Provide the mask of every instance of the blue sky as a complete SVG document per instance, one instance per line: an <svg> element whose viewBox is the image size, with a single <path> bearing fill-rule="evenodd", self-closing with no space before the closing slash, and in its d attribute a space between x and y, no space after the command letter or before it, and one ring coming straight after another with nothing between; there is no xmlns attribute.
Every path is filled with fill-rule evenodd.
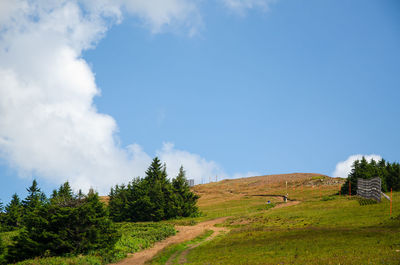
<svg viewBox="0 0 400 265"><path fill-rule="evenodd" d="M273 1L237 1L243 5L236 8L230 6L235 0L198 2L174 1L191 5L187 14L179 14L168 22L159 21L138 7L120 17L105 18L107 28L101 28L89 39L82 38L72 44L68 42L71 36L54 38L54 48L60 42L78 53L72 57L78 64L83 62L88 65L100 95L95 96L88 90L82 97L94 101L82 123L72 121L74 132L84 130L109 133L89 135L99 141L92 144L114 149L112 157L125 156L134 143L134 154L124 162L112 160L110 168L104 170L96 168L111 160L89 155L82 156L89 161L77 166L62 149L36 147L22 148L18 143L28 138L35 143L36 138L23 128L29 128L51 134L60 133L59 139L64 139L68 125L58 132L53 126L59 120L32 117L30 121L37 119L45 124L40 127L18 127L12 130L0 132L0 139L12 139L14 145L0 145L2 152L0 172L2 183L0 198L6 202L14 191L25 197L24 190L35 176L45 191L49 191L67 179L76 185L93 186L104 193L110 185L126 181L142 172L151 157L158 155L175 169L181 164L200 182L214 176L229 177L298 172L316 172L332 176L338 163L359 154L380 156L390 161L399 161L400 73L400 4L395 0L307 1L280 0ZM52 78L32 76L15 63L2 63L0 70L10 68L30 84L53 83ZM64 113L71 89L59 90L55 85L51 91L44 89L40 94L52 99L52 93L62 93L63 104L56 113ZM104 115L112 119L90 126L93 115ZM0 102L0 115L15 117L12 111L1 111L9 106ZM52 105L60 99L49 101L39 101L32 105L32 109L41 104ZM1 92L7 93L9 84L0 77ZM115 180L98 184L93 175L97 173L102 178ZM73 148L73 154L80 157L91 145L86 149ZM58 154L69 163L62 165L52 158ZM117 175L126 173L133 176L115 177L112 173L104 174L108 169ZM91 86L85 77L79 78L83 87ZM12 61L13 57L4 52L0 56ZM75 105L70 109L66 107L66 114L80 108ZM47 145L46 141L39 136L37 143ZM126 167L126 171L114 171L115 167ZM44 149L50 155L39 159ZM4 37L9 48L16 42L10 41ZM72 70L64 64L59 69L67 71ZM75 132L67 141L74 143ZM51 53L52 60L62 53ZM23 16L29 25L36 23ZM76 142L82 143L83 136L79 135ZM93 161L93 166L89 169L84 166ZM45 9L43 17L52 12ZM92 47L81 44L83 39ZM28 162L34 156L35 164ZM110 22L120 19L120 24ZM111 134L113 143L109 145Z"/></svg>

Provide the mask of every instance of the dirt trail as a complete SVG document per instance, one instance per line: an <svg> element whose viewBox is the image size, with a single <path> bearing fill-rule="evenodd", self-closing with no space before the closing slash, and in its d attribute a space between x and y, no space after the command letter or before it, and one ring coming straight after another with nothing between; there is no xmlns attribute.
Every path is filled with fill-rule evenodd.
<svg viewBox="0 0 400 265"><path fill-rule="evenodd" d="M187 249L183 251L180 255L179 260L179 264L184 264L187 262L187 258L186 258L189 252L193 249L197 247L201 244L207 241L209 241L211 240L220 234L220 233L229 231L230 230L224 227L211 227L211 231L212 229L214 232L213 234L201 242L191 246ZM171 259L166 263L166 265L170 265L173 264L173 259L170 258Z"/></svg>
<svg viewBox="0 0 400 265"><path fill-rule="evenodd" d="M228 229L224 227L216 227L213 225L222 223L230 217L223 217L199 223L193 226L177 226L175 227L178 232L177 234L166 239L162 241L155 243L153 247L141 251L133 254L128 254L128 258L125 259L117 263L110 265L143 265L147 261L153 258L156 254L164 249L170 245L180 243L191 240L203 233L207 230L213 230L214 232L212 235L203 241L190 247L181 253L180 252L179 263L182 264L186 263L186 257L189 252L193 249L197 247L201 244L206 241L211 240L223 232L228 231ZM290 202L279 204L270 210L295 205L300 203L300 201L288 201ZM168 260L167 264L171 264L176 257L175 255Z"/></svg>
<svg viewBox="0 0 400 265"><path fill-rule="evenodd" d="M193 226L176 226L177 234L166 239L162 241L155 243L153 247L141 251L136 253L132 254L125 259L119 262L113 265L139 265L143 264L155 256L159 252L171 244L175 244L194 239L194 238L198 236L207 230L213 230L215 224L223 223L228 217L221 217L213 220L202 222Z"/></svg>

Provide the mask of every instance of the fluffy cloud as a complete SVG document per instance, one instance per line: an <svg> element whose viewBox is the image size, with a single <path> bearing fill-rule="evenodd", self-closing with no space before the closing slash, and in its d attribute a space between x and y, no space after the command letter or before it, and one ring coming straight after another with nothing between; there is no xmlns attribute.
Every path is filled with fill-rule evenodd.
<svg viewBox="0 0 400 265"><path fill-rule="evenodd" d="M58 1L37 0L2 0L0 4L0 156L19 172L21 176L36 175L58 184L68 179L74 187L86 190L92 186L105 194L111 185L127 181L136 176L141 176L151 161L151 157L137 144L121 147L116 139L117 125L113 117L97 112L92 99L100 94L93 73L87 63L81 58L82 51L94 47L112 24L121 22L124 14L134 14L153 32L158 32L166 26L182 25L192 33L201 21L194 1L184 0L65 0ZM175 176L181 164L185 166L189 176L199 181L201 177L226 176L217 164L185 151L174 149L172 144L165 144L157 153L167 164L171 176Z"/></svg>
<svg viewBox="0 0 400 265"><path fill-rule="evenodd" d="M204 184L210 181L214 181L217 176L218 180L229 178L240 178L261 175L256 172L239 173L229 176L222 168L222 167L215 162L206 160L200 156L183 150L176 149L173 143L164 143L161 149L156 152L161 161L166 163L167 167L167 172L170 178L177 176L180 167L183 165L186 172L187 177L195 180L195 184L201 184L204 180Z"/></svg>
<svg viewBox="0 0 400 265"><path fill-rule="evenodd" d="M193 154L186 151L180 150L175 149L173 143L164 143L161 150L157 151L157 155L161 160L167 164L167 172L170 177L175 177L177 174L181 165L183 165L189 179L190 178L195 179L195 183L200 184L202 179L207 179L207 182L210 177L215 180L215 176L226 177L226 175L218 164L212 161L208 161L196 154Z"/></svg>
<svg viewBox="0 0 400 265"><path fill-rule="evenodd" d="M358 154L356 155L349 156L347 160L337 163L335 170L332 175L335 177L346 178L351 171L351 168L355 160L361 160L363 156L364 156L367 161L371 161L372 158L376 161L380 160L383 158L380 156L375 154L367 155Z"/></svg>

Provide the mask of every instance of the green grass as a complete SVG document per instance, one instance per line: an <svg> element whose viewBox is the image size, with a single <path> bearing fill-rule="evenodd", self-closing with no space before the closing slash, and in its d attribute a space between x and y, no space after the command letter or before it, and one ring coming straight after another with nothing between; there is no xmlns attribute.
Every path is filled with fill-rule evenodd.
<svg viewBox="0 0 400 265"><path fill-rule="evenodd" d="M177 255L176 256L174 260L174 263L178 263L177 262L181 253L188 248L193 245L199 243L203 241L211 235L213 234L213 230L207 230L201 235L192 240L184 242L179 244L175 244L171 246L168 247L158 254L150 261L146 264L158 265L162 265L166 263L173 255Z"/></svg>
<svg viewBox="0 0 400 265"><path fill-rule="evenodd" d="M224 236L212 241L207 242L192 250L187 257L189 264L400 264L400 202L400 193L393 193L393 215L389 216L389 202L385 200L378 204L360 205L357 199L349 199L344 196L329 196L328 200L322 199L318 196L310 196L306 201L294 206L258 212L256 211L243 215L234 216L226 221L225 225L232 228L231 232Z"/></svg>
<svg viewBox="0 0 400 265"><path fill-rule="evenodd" d="M103 263L102 258L97 256L80 256L76 257L58 257L40 258L28 260L22 262L16 263L19 265L88 265L86 264L95 265L102 265Z"/></svg>
<svg viewBox="0 0 400 265"><path fill-rule="evenodd" d="M154 223L119 223L118 225L121 232L122 236L116 245L115 249L123 253L134 253L142 249L148 248L152 246L155 242L160 241L170 236L175 234L176 232L173 226L168 224Z"/></svg>
<svg viewBox="0 0 400 265"><path fill-rule="evenodd" d="M68 265L72 264L83 265L92 265L105 264L123 259L129 253L133 253L143 249L151 247L155 242L160 241L176 233L176 232L172 224L152 223L117 223L117 226L122 236L116 244L114 252L98 252L88 255L84 255L68 257L50 257L27 260L17 263L19 265L53 265L63 264ZM0 233L3 240L7 245L11 244L11 238L16 235L18 231Z"/></svg>

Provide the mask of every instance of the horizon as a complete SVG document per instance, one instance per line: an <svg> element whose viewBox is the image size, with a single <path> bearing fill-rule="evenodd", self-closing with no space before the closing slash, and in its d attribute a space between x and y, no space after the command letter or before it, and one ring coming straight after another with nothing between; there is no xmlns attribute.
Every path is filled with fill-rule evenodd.
<svg viewBox="0 0 400 265"><path fill-rule="evenodd" d="M214 178L227 179L254 176L311 172L334 177L346 177L354 161L362 158L399 162L400 130L398 100L400 96L400 24L398 13L400 5L396 0L372 1L353 0L348 2L307 0L301 3L287 0L218 0L205 3L192 0L170 0L160 4L159 0L137 1L123 0L117 3L110 1L73 0L51 3L6 0L0 3L0 175L2 180L1 201L8 202L14 192L23 198L34 177L46 194L67 180L75 190L92 187L105 196L112 186L143 176L153 157L157 156L166 164L169 177L175 177L181 164L186 169L188 179L195 179L195 184Z"/></svg>

